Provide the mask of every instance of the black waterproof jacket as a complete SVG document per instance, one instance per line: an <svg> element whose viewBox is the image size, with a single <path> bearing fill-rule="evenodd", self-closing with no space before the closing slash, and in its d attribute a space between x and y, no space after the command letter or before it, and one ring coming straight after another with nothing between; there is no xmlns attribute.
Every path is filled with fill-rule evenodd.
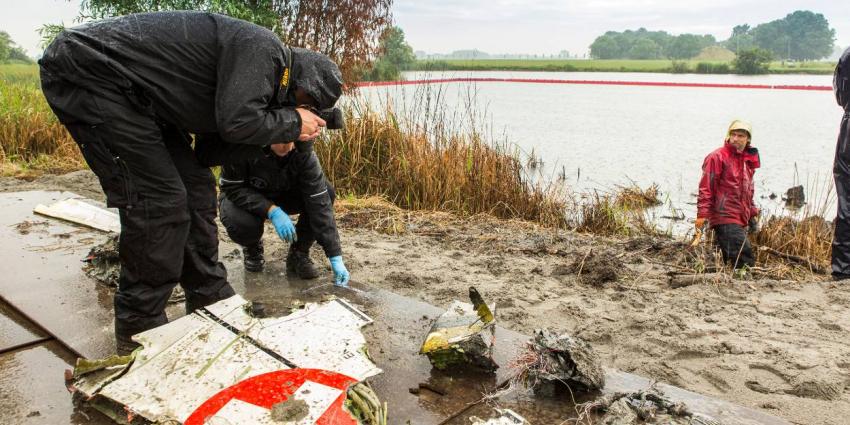
<svg viewBox="0 0 850 425"><path fill-rule="evenodd" d="M294 150L282 158L270 153L257 159L233 165L223 165L220 180L220 187L223 195L237 206L257 216L265 218L268 210L274 202L284 196L300 196L303 202L303 213L308 215L311 229L316 240L322 247L328 257L341 255L340 241L335 221L333 208L326 180L315 152Z"/></svg>
<svg viewBox="0 0 850 425"><path fill-rule="evenodd" d="M286 47L273 32L254 24L217 14L189 11L134 14L95 22L64 30L46 50L39 64L52 76L87 89L94 93L126 94L139 108L192 133L215 133L223 142L262 145L296 140L300 132L300 118L294 110L293 85L302 87L317 100L319 108L332 107L341 93L342 81L338 68L327 57L311 51ZM65 117L64 121L88 122L84 110L78 117Z"/></svg>

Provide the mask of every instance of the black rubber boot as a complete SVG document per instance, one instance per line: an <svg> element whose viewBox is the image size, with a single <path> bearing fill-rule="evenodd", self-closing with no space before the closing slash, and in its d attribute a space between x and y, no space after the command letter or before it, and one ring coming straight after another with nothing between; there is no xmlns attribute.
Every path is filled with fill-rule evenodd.
<svg viewBox="0 0 850 425"><path fill-rule="evenodd" d="M245 270L251 272L262 272L265 262L264 257L264 249L261 241L256 245L243 247L243 262Z"/></svg>
<svg viewBox="0 0 850 425"><path fill-rule="evenodd" d="M287 271L295 273L300 279L313 279L318 277L319 273L309 256L309 251L306 252L290 247L289 253L286 260Z"/></svg>

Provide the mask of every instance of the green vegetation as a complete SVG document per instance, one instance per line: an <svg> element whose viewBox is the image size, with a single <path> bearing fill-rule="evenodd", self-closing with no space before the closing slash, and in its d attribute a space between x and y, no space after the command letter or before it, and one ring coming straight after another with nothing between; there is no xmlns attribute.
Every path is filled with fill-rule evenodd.
<svg viewBox="0 0 850 425"><path fill-rule="evenodd" d="M390 27L383 32L381 37L379 50L381 54L372 65L371 69L363 75L363 80L372 81L380 81L401 80L401 71L410 69L416 61L416 58L411 47L405 40L403 30L398 27Z"/></svg>
<svg viewBox="0 0 850 425"><path fill-rule="evenodd" d="M32 59L28 57L22 47L16 45L7 32L3 31L0 31L0 64L5 63L33 63Z"/></svg>
<svg viewBox="0 0 850 425"><path fill-rule="evenodd" d="M591 57L595 59L675 59L711 59L700 53L711 47L722 47L734 53L752 50L756 48L769 51L773 57L789 60L804 61L818 60L829 56L833 53L835 33L824 16L810 11L802 11L798 10L780 19L758 25L752 29L748 24L736 25L729 39L719 43L710 35L681 34L674 36L664 31L649 31L644 28L620 32L610 31L596 38L590 47ZM713 59L732 60L728 57L714 57Z"/></svg>
<svg viewBox="0 0 850 425"><path fill-rule="evenodd" d="M429 71L459 70L464 71L555 71L578 72L658 72L662 73L673 72L674 68L673 62L669 60L590 60L568 59L537 60L497 59L472 60L468 59L450 59L446 60L419 60L411 68L412 70ZM779 62L771 62L768 71L770 73L784 74L788 73L813 74L833 74L835 62L809 62L801 63ZM686 64L688 72L703 73L732 73L732 61L687 60L675 62Z"/></svg>
<svg viewBox="0 0 850 425"><path fill-rule="evenodd" d="M733 62L733 66L737 73L750 75L755 74L767 74L772 58L771 52L767 50L758 48L754 48L752 49L738 51L736 58Z"/></svg>
<svg viewBox="0 0 850 425"><path fill-rule="evenodd" d="M591 58L600 59L687 59L696 56L706 47L717 44L715 38L710 35L682 34L675 37L664 31L647 31L644 27L635 31L629 30L622 32L609 31L595 40L590 47Z"/></svg>
<svg viewBox="0 0 850 425"><path fill-rule="evenodd" d="M753 28L746 24L735 26L731 37L723 43L726 48L734 52L759 48L770 51L774 57L802 61L816 60L829 56L833 53L835 37L835 30L830 28L827 19L821 14L817 14L810 11L795 11L784 18L761 24Z"/></svg>

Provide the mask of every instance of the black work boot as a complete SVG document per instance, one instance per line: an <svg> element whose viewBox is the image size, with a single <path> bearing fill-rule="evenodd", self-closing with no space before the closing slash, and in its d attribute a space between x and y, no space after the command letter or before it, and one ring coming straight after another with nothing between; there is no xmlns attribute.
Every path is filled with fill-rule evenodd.
<svg viewBox="0 0 850 425"><path fill-rule="evenodd" d="M121 356L125 356L130 354L138 348L142 346L131 339L131 336L123 335L116 334L116 351L117 355Z"/></svg>
<svg viewBox="0 0 850 425"><path fill-rule="evenodd" d="M313 279L318 277L319 273L309 256L309 251L304 252L290 247L289 253L286 259L287 272L294 272L300 279Z"/></svg>
<svg viewBox="0 0 850 425"><path fill-rule="evenodd" d="M264 249L261 241L252 246L246 246L242 248L243 254L243 263L246 271L255 272L259 272L263 270L264 264Z"/></svg>

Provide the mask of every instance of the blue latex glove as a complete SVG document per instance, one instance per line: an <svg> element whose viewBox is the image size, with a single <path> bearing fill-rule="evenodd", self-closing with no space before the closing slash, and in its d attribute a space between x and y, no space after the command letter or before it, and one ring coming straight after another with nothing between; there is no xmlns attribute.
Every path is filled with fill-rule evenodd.
<svg viewBox="0 0 850 425"><path fill-rule="evenodd" d="M297 239L296 234L296 229L288 215L279 207L275 206L268 214L268 217L274 226L277 233L281 239L291 243Z"/></svg>
<svg viewBox="0 0 850 425"><path fill-rule="evenodd" d="M334 275L334 283L336 286L347 287L350 279L350 274L343 262L342 256L336 256L328 258L330 262Z"/></svg>

